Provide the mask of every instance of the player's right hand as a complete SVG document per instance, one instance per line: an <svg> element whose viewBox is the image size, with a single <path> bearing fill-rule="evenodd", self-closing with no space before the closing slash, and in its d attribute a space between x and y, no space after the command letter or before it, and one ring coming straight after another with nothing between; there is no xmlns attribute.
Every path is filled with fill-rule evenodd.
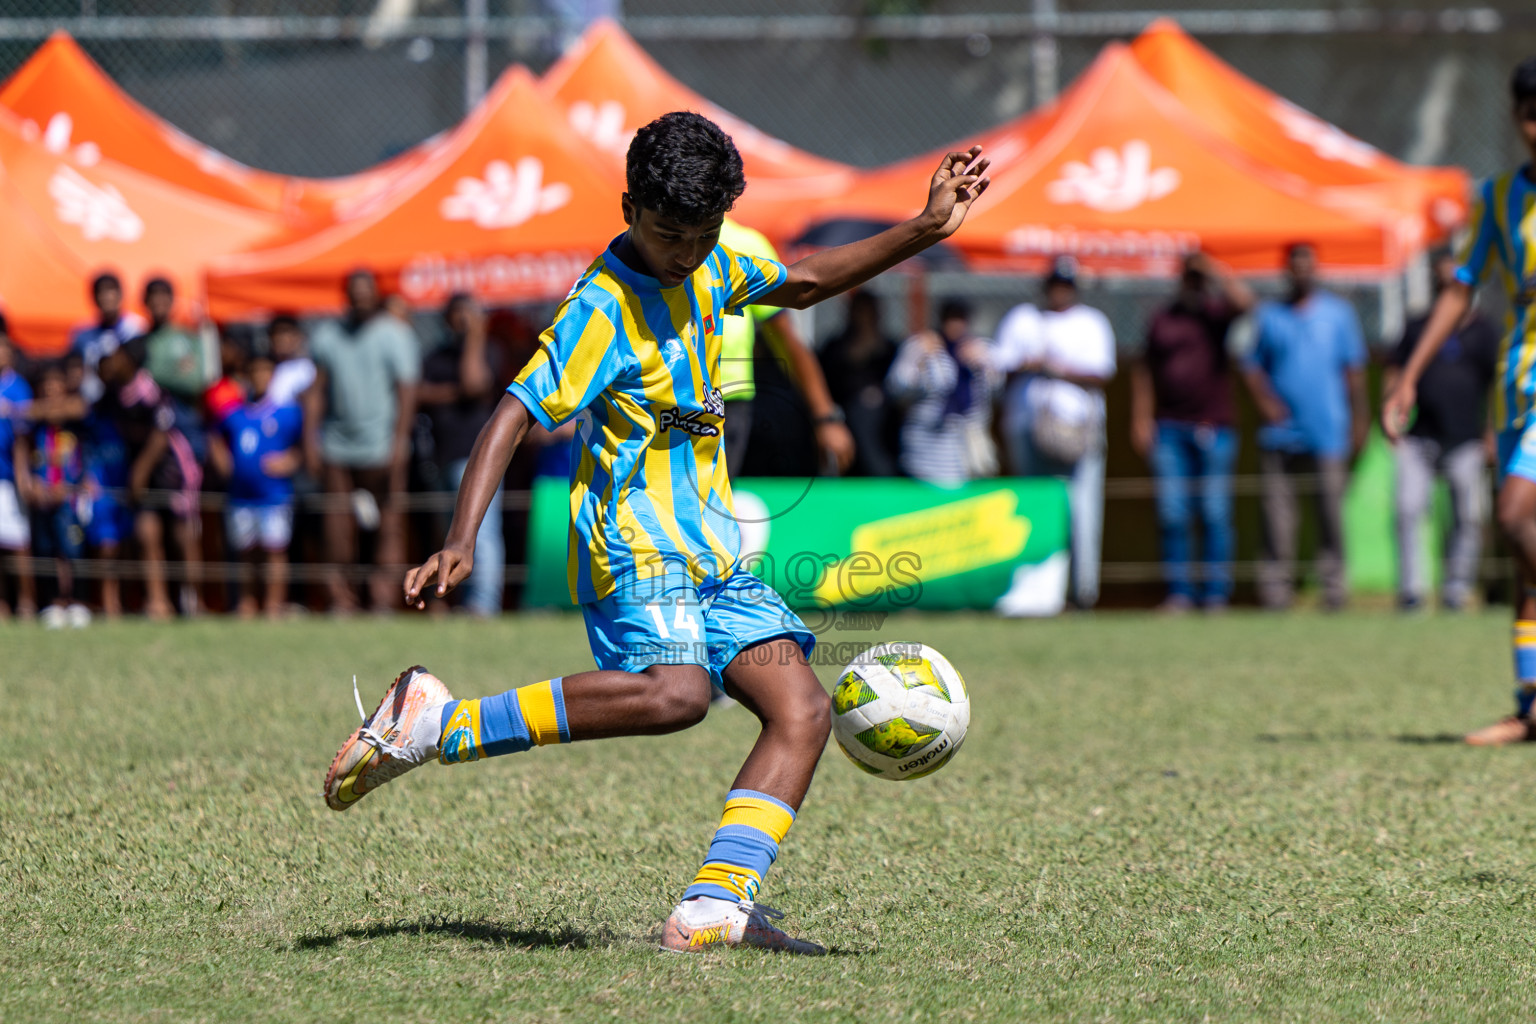
<svg viewBox="0 0 1536 1024"><path fill-rule="evenodd" d="M447 547L431 556L420 566L407 572L404 582L405 603L410 607L425 609L425 601L421 591L435 583L435 596L442 599L455 587L470 575L473 568L473 552L451 547Z"/></svg>
<svg viewBox="0 0 1536 1024"><path fill-rule="evenodd" d="M964 152L951 152L944 157L930 182L930 192L925 214L939 226L939 238L948 238L964 220L971 205L988 187L991 179L985 175L991 160L982 156L982 147L977 145Z"/></svg>
<svg viewBox="0 0 1536 1024"><path fill-rule="evenodd" d="M1416 403L1416 388L1405 380L1400 380L1383 402L1381 413L1381 426L1388 440L1395 443L1407 432L1410 416Z"/></svg>

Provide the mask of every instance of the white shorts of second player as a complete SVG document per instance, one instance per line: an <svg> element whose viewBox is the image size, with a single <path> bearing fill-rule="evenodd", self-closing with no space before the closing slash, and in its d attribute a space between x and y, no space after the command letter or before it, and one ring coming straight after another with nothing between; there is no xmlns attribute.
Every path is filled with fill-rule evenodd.
<svg viewBox="0 0 1536 1024"><path fill-rule="evenodd" d="M0 481L0 550L20 551L30 547L30 524L26 513L21 507L16 486L13 480Z"/></svg>
<svg viewBox="0 0 1536 1024"><path fill-rule="evenodd" d="M259 545L264 550L270 552L286 551L291 541L293 513L291 505L259 506L231 505L226 508L226 530L228 542L233 549L239 552L247 552Z"/></svg>

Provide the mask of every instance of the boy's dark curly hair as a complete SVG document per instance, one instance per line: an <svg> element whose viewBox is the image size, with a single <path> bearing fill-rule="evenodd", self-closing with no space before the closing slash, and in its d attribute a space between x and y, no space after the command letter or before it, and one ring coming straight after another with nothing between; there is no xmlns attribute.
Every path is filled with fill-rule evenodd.
<svg viewBox="0 0 1536 1024"><path fill-rule="evenodd" d="M1511 91L1513 100L1518 103L1531 98L1536 98L1536 56L1530 56L1521 61L1516 67L1511 77Z"/></svg>
<svg viewBox="0 0 1536 1024"><path fill-rule="evenodd" d="M730 137L713 122L695 112L679 111L665 114L639 130L629 146L626 163L627 192L637 205L689 226L707 223L729 211L746 187L741 158Z"/></svg>

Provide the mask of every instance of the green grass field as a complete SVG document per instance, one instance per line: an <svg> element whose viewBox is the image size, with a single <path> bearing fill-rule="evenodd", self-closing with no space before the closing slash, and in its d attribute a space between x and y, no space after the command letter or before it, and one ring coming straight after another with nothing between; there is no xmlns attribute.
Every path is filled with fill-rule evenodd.
<svg viewBox="0 0 1536 1024"><path fill-rule="evenodd" d="M575 616L510 618L494 625L426 620L107 626L66 634L0 627L0 1020L11 1021L944 1021L1512 1021L1532 1016L1536 750L1470 750L1442 738L1506 712L1508 622L1502 615L1409 619L1374 613L1332 616L1166 620L1122 614L1030 624L971 617L898 617L859 639L920 639L944 650L969 678L975 706L967 748L938 776L902 786L864 777L832 749L764 894L797 932L831 945L835 956L798 960L743 951L684 959L653 951L659 924L697 865L754 722L742 709L723 710L687 734L557 748L451 769L429 766L337 816L318 797L324 768L355 719L349 680L357 672L369 707L398 669L420 660L471 697L591 665Z"/></svg>

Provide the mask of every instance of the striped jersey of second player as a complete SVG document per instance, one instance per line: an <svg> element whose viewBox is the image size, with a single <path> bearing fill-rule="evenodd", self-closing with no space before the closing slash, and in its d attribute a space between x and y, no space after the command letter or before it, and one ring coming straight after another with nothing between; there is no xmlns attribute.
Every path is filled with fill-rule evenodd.
<svg viewBox="0 0 1536 1024"><path fill-rule="evenodd" d="M617 239L583 274L540 339L540 348L508 389L544 427L552 430L574 417L577 423L570 498L571 523L567 567L572 600L581 604L609 596L626 577L647 578L685 568L697 583L730 576L741 544L720 444L725 408L719 385L722 317L735 314L786 280L785 266L773 260L744 255L719 245L687 281L664 289L656 279L631 269L613 252Z"/></svg>
<svg viewBox="0 0 1536 1024"><path fill-rule="evenodd" d="M1501 266L1500 280L1510 301L1498 368L1494 413L1505 429L1523 429L1536 402L1536 320L1531 309L1536 300L1536 183L1530 179L1528 167L1483 181L1476 190L1470 232L1459 256L1458 280L1475 289L1487 270L1490 258L1496 258Z"/></svg>

